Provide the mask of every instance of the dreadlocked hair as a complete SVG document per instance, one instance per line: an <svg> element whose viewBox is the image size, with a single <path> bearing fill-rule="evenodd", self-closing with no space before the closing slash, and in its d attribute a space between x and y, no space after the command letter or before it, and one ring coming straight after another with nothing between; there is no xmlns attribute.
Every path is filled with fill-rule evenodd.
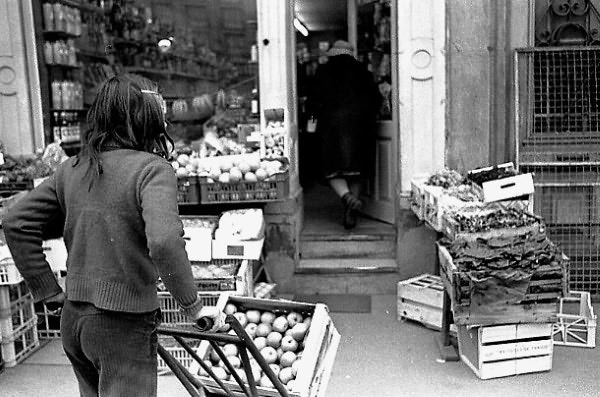
<svg viewBox="0 0 600 397"><path fill-rule="evenodd" d="M167 137L163 109L159 97L151 92L157 92L157 85L144 77L128 74L123 74L108 79L101 85L87 116L87 120L90 127L82 136L82 148L73 166L88 162L87 176L91 174L90 187L94 179L99 178L103 171L100 154L104 151L114 148L138 150L153 153L157 152L164 157L169 155L164 152L161 137Z"/></svg>

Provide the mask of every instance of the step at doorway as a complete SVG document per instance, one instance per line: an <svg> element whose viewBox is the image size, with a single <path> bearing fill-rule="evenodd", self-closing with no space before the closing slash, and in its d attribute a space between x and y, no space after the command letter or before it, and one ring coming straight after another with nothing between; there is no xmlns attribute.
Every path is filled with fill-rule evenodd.
<svg viewBox="0 0 600 397"><path fill-rule="evenodd" d="M340 199L329 187L316 184L305 190L304 195L304 227L300 237L300 263L296 270L297 273L323 273L396 272L395 252L396 233L394 225L383 222L361 215L358 219L356 228L347 231L342 224L343 207Z"/></svg>

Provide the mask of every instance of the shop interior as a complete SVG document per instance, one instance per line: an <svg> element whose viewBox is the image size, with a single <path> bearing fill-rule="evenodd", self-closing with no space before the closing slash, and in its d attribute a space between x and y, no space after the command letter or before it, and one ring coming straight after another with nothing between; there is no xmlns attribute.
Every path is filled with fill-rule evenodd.
<svg viewBox="0 0 600 397"><path fill-rule="evenodd" d="M314 77L319 65L327 62L327 51L336 40L356 41L356 56L373 75L382 96L382 104L378 117L378 121L392 122L391 92L392 88L391 57L391 1L361 1L355 3L355 18L349 12L349 1L343 0L322 2L317 0L297 0L295 4L296 28L297 58L298 125L299 137L299 163L300 181L304 194L304 224L303 241L309 235L320 234L342 238L354 235L394 235L394 230L392 225L383 221L375 215L368 212L361 213L356 228L348 231L342 227L342 208L341 201L323 179L319 162L315 160L315 149L319 144L319 135L315 127L318 123L311 108L311 96L318 95L318 89L313 89ZM362 191L367 191L374 181L365 181Z"/></svg>

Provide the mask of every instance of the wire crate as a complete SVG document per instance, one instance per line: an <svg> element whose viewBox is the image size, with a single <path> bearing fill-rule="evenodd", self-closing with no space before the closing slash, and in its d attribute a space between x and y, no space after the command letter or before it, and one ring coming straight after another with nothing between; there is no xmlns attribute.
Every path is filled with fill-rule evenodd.
<svg viewBox="0 0 600 397"><path fill-rule="evenodd" d="M17 334L27 327L31 320L36 318L32 296L28 294L10 303L8 307L0 307L0 334L3 338L10 339L13 335Z"/></svg>
<svg viewBox="0 0 600 397"><path fill-rule="evenodd" d="M195 361L192 356L171 337L164 336L160 336L159 343L178 361L189 371ZM166 374L172 371L171 370L161 357L157 355L158 362L157 363L157 370L159 374ZM198 348L200 344L199 341L195 341L187 340L188 344L194 349Z"/></svg>
<svg viewBox="0 0 600 397"><path fill-rule="evenodd" d="M559 303L558 320L553 326L553 339L555 345L563 345L568 346L594 348L596 345L596 335L597 317L594 312L591 302L590 294L586 292L570 291L569 296L562 298Z"/></svg>
<svg viewBox="0 0 600 397"><path fill-rule="evenodd" d="M0 264L0 286L5 285L15 285L20 283L24 280L18 270L15 264L10 261L5 261Z"/></svg>
<svg viewBox="0 0 600 397"><path fill-rule="evenodd" d="M207 177L200 177L200 192L202 204L207 204L249 202L262 202L277 201L285 199L289 193L289 168L286 171L275 174L265 181L250 182L242 181L238 183L231 183L209 182Z"/></svg>
<svg viewBox="0 0 600 397"><path fill-rule="evenodd" d="M200 191L198 177L194 176L190 176L188 177L179 177L177 180L177 199L179 203L184 204L200 204Z"/></svg>
<svg viewBox="0 0 600 397"><path fill-rule="evenodd" d="M6 367L13 367L31 355L40 345L37 333L37 318L32 318L22 330L8 338L2 337L1 347L2 355Z"/></svg>

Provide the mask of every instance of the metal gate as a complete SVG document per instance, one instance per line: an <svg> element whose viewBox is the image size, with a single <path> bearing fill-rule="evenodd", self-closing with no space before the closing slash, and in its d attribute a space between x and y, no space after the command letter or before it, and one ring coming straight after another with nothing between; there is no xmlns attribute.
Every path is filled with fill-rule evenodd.
<svg viewBox="0 0 600 397"><path fill-rule="evenodd" d="M535 212L544 217L550 238L561 246L566 255L571 258L570 275L570 286L572 290L587 291L600 296L600 87L598 79L600 75L600 47L539 47L517 51L515 63L515 98L516 102L515 121L517 149L517 161L521 171L534 173L535 195Z"/></svg>

